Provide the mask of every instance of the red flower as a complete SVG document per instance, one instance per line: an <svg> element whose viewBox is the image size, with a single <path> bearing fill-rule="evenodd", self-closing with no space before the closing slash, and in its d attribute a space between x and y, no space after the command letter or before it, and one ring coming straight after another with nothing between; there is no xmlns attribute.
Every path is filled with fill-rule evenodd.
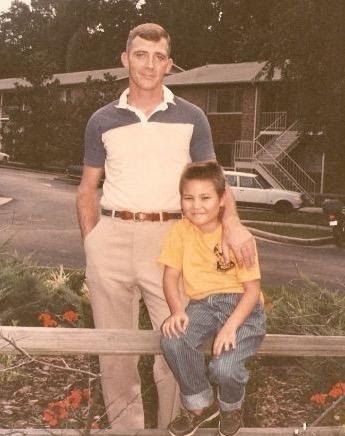
<svg viewBox="0 0 345 436"><path fill-rule="evenodd" d="M68 408L70 408L74 410L79 408L81 404L82 398L82 391L79 389L73 389L70 394L70 395L67 396L66 401L68 405Z"/></svg>
<svg viewBox="0 0 345 436"><path fill-rule="evenodd" d="M73 310L66 310L63 314L62 316L63 320L70 322L75 322L77 321L79 317L78 313Z"/></svg>
<svg viewBox="0 0 345 436"><path fill-rule="evenodd" d="M40 313L37 318L41 322L44 327L55 327L59 324L57 322L49 312L42 312L44 313Z"/></svg>
<svg viewBox="0 0 345 436"><path fill-rule="evenodd" d="M335 399L345 394L345 383L339 382L332 387L328 394L331 397Z"/></svg>
<svg viewBox="0 0 345 436"><path fill-rule="evenodd" d="M54 427L60 423L60 421L68 416L67 406L68 406L65 400L60 400L62 401L53 402L48 404L48 408L43 411L43 420L47 421L50 426Z"/></svg>
<svg viewBox="0 0 345 436"><path fill-rule="evenodd" d="M314 402L315 403L320 405L324 404L327 398L327 394L317 393L313 395L312 395L310 399L310 401Z"/></svg>

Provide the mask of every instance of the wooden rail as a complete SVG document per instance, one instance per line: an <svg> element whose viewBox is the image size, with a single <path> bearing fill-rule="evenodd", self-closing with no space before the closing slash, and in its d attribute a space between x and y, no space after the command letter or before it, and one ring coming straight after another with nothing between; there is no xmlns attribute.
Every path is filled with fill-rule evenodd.
<svg viewBox="0 0 345 436"><path fill-rule="evenodd" d="M62 354L90 354L94 355L103 354L114 354L118 355L131 354L161 354L159 345L160 333L156 331L146 330L135 331L131 330L91 329L77 328L73 329L63 328L29 327L20 327L0 326L0 354L19 354L4 338L12 340L19 346L31 354L51 355ZM290 335L273 335L267 334L258 352L259 355L291 356L322 356L345 357L345 336L312 336ZM204 351L208 352L210 348L210 343L204 347Z"/></svg>
<svg viewBox="0 0 345 436"><path fill-rule="evenodd" d="M132 330L78 329L33 327L20 327L0 326L0 354L19 354L19 348L32 355L105 354L123 355L128 354L157 354L161 353L159 345L160 333L147 330L134 331ZM271 335L267 334L259 350L258 355L292 356L345 357L345 336L308 336L286 335ZM47 428L45 429L0 429L0 435L23 436L53 435L70 436L84 435L115 436L168 436L168 431L160 429L131 430L125 431L105 430L56 430ZM293 436L295 428L243 428L237 435L244 436ZM304 433L300 428L298 434L308 436L345 436L345 426L338 427L317 427L309 428ZM199 429L196 435L205 436L217 436L217 429ZM203 348L205 352L210 352L210 343Z"/></svg>

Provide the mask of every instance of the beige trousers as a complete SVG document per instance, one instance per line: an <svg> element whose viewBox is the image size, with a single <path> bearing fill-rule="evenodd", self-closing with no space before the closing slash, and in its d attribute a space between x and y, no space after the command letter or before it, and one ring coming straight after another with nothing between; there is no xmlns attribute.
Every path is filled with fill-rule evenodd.
<svg viewBox="0 0 345 436"><path fill-rule="evenodd" d="M144 299L154 329L159 329L163 321L170 313L162 291L162 275L163 269L157 262L163 237L173 222L142 222L124 221L120 219L102 216L95 228L87 236L84 243L86 256L86 279L90 292L93 315L96 328L138 329L139 302L140 296ZM103 395L109 421L113 429L144 429L144 418L139 376L137 368L138 356L100 356ZM176 414L179 407L179 394L177 385L163 357L155 356L154 377L158 393L158 426L164 429Z"/></svg>

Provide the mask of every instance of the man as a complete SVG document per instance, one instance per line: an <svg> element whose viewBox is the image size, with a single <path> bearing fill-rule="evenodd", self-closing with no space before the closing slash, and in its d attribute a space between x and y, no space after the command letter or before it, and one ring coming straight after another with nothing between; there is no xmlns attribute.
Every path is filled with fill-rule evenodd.
<svg viewBox="0 0 345 436"><path fill-rule="evenodd" d="M171 70L170 38L167 32L158 24L146 23L136 27L129 34L126 49L121 58L123 65L129 69L129 87L120 97L118 101L110 103L93 114L88 123L85 136L85 153L83 174L77 197L77 210L86 256L86 277L91 296L92 309L96 328L136 329L138 324L139 298L144 298L154 330L159 329L164 319L170 315L162 290L162 271L157 262L162 239L173 222L181 217L179 201L178 181L183 168L188 162L215 159L209 124L203 112L193 105L173 95L163 84L164 76ZM117 357L103 355L100 359L103 394L110 424L115 429L144 429L143 409L140 392L140 381L137 370L137 358L129 356ZM154 375L158 393L158 427L166 427L177 412L178 394L172 375L163 358L159 356L155 358ZM250 265L254 258L254 245L250 233L240 224L232 195L228 194L224 215L224 233L239 261ZM97 188L105 170L100 216Z"/></svg>

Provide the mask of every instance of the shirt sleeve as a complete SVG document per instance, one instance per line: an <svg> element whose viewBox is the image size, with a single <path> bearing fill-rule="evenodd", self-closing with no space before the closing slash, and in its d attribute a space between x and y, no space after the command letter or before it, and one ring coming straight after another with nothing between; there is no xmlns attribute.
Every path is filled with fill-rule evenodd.
<svg viewBox="0 0 345 436"><path fill-rule="evenodd" d="M239 282L243 283L243 282L260 279L261 277L260 269L259 265L257 249L255 243L255 261L253 266L247 269L244 265L241 269L238 266L236 262L236 272Z"/></svg>
<svg viewBox="0 0 345 436"><path fill-rule="evenodd" d="M166 266L172 267L178 271L182 271L183 261L183 238L181 226L181 222L176 222L171 228L166 236L164 240L162 249L159 257L158 262Z"/></svg>
<svg viewBox="0 0 345 436"><path fill-rule="evenodd" d="M207 118L203 111L199 108L195 108L194 127L190 145L190 152L191 158L193 162L209 160L216 160L216 156L215 154L210 126Z"/></svg>
<svg viewBox="0 0 345 436"><path fill-rule="evenodd" d="M97 121L97 118L94 113L91 117L88 122L85 130L84 155L84 164L89 166L96 167L104 167L105 160L106 154L104 146L102 139L102 135L100 127Z"/></svg>

